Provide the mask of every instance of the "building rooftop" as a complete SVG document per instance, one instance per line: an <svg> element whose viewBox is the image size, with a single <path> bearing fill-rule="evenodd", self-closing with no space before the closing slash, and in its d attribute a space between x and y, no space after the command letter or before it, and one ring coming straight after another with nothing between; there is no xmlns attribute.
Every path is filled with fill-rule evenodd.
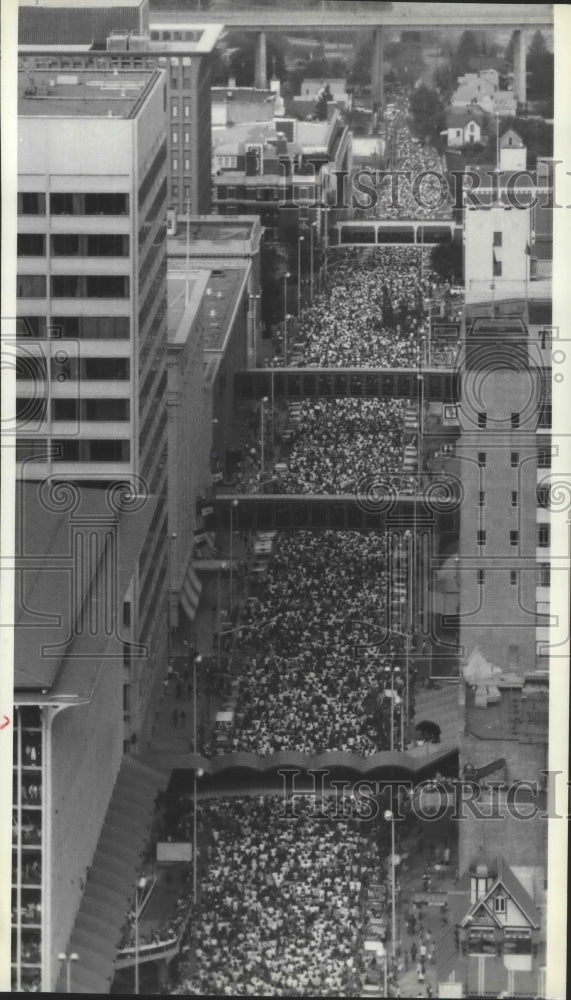
<svg viewBox="0 0 571 1000"><path fill-rule="evenodd" d="M276 124L272 121L262 122L238 123L229 127L213 128L212 133L212 148L217 154L228 153L236 153L240 146L249 143L261 143L265 145L268 140L277 138Z"/></svg>
<svg viewBox="0 0 571 1000"><path fill-rule="evenodd" d="M88 699L103 657L122 657L123 637L110 635L102 619L97 629L90 631L84 615L87 602L103 604L109 597L107 590L110 584L116 588L116 600L120 601L132 577L157 500L152 496L124 510L117 509L113 487L108 490L93 486L53 486L52 494L42 482L16 483L16 577L14 685L17 695L29 695L34 702L64 698ZM100 561L95 565L85 565L80 575L74 561L74 541L84 533L99 544ZM116 569L111 565L112 580L102 553L110 532L115 533L117 558Z"/></svg>
<svg viewBox="0 0 571 1000"><path fill-rule="evenodd" d="M213 256L246 256L257 250L262 233L262 227L257 216L210 217L190 216L187 236L187 216L177 216L176 234L168 237L167 244L169 257L186 257L187 251L190 258L199 258Z"/></svg>
<svg viewBox="0 0 571 1000"><path fill-rule="evenodd" d="M479 124L482 122L482 111L476 106L463 109L452 109L447 115L446 122L448 128L461 128L473 121Z"/></svg>
<svg viewBox="0 0 571 1000"><path fill-rule="evenodd" d="M168 297L167 328L169 345L182 346L186 341L193 327L195 320L199 314L210 276L210 270L183 271L175 271L169 270L167 274L167 293Z"/></svg>
<svg viewBox="0 0 571 1000"><path fill-rule="evenodd" d="M214 269L208 271L208 281L200 293L203 298L203 313L205 340L205 351L223 351L228 330L248 273L248 267L233 264ZM179 281L179 286L173 284L173 290L181 296L180 304L174 306L172 317L168 322L174 325L178 308L179 322L184 312L184 306L186 263L184 259L174 257L168 261L168 282ZM189 271L189 282L192 281L194 287L202 270L197 268L196 259ZM170 294L169 296L169 314L171 311Z"/></svg>
<svg viewBox="0 0 571 1000"><path fill-rule="evenodd" d="M69 71L23 70L18 73L18 117L71 117L118 118L129 119L135 117L143 101L159 77L159 70L79 70Z"/></svg>
<svg viewBox="0 0 571 1000"><path fill-rule="evenodd" d="M225 103L228 101L233 101L237 103L244 103L264 105L275 100L275 93L269 89L260 89L249 87L227 87L221 86L211 88L212 99L213 103Z"/></svg>

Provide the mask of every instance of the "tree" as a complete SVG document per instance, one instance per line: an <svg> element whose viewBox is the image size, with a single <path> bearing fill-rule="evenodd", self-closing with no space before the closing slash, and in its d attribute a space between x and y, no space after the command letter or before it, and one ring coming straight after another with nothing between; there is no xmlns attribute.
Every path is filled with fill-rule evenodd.
<svg viewBox="0 0 571 1000"><path fill-rule="evenodd" d="M410 103L410 109L419 135L426 139L439 139L440 133L444 127L444 107L438 94L434 91L423 85L414 90Z"/></svg>
<svg viewBox="0 0 571 1000"><path fill-rule="evenodd" d="M455 239L447 243L441 243L434 247L431 254L431 267L443 280L447 280L454 284L460 284L463 280L462 244L460 240Z"/></svg>
<svg viewBox="0 0 571 1000"><path fill-rule="evenodd" d="M237 86L251 86L254 81L257 39L255 35L239 32L230 32L227 41L227 49L229 54L228 63L229 74L236 78ZM275 34L267 36L267 61L266 72L270 77L274 64L276 76L281 79L286 75L286 54L288 46L287 40Z"/></svg>
<svg viewBox="0 0 571 1000"><path fill-rule="evenodd" d="M455 80L469 69L469 61L480 52L480 46L477 35L471 29L463 32L453 58L451 67L453 76Z"/></svg>
<svg viewBox="0 0 571 1000"><path fill-rule="evenodd" d="M327 102L332 100L332 96L328 83L320 92L316 102L315 111L317 118L322 121L327 120Z"/></svg>
<svg viewBox="0 0 571 1000"><path fill-rule="evenodd" d="M528 97L535 100L548 100L553 98L554 82L554 58L552 53L548 51L543 34L539 30L533 35L527 56L528 88Z"/></svg>

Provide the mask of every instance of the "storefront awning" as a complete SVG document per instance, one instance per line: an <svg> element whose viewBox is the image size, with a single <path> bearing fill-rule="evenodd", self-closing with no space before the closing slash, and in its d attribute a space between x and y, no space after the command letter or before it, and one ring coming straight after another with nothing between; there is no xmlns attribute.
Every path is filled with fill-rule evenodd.
<svg viewBox="0 0 571 1000"><path fill-rule="evenodd" d="M193 620L199 603L202 586L202 584L192 565L189 563L180 596L180 601L184 611L190 622Z"/></svg>

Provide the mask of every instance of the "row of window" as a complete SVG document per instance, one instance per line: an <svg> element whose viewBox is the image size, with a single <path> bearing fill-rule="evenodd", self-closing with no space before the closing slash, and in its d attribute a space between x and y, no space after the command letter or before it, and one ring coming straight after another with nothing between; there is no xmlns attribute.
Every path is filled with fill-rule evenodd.
<svg viewBox="0 0 571 1000"><path fill-rule="evenodd" d="M543 563L538 565L537 570L537 586L550 588L550 563ZM478 585L485 585L486 571L483 569L477 569L477 581ZM518 570L510 570L510 586L517 586L518 580Z"/></svg>
<svg viewBox="0 0 571 1000"><path fill-rule="evenodd" d="M130 376L130 362L128 358L69 358L66 354L65 358L51 358L51 374L53 379L60 382L79 379L92 380L128 380ZM16 361L16 380L47 381L47 362L46 357L19 355Z"/></svg>
<svg viewBox="0 0 571 1000"><path fill-rule="evenodd" d="M551 446L539 446L537 449L537 466L540 468L551 468ZM510 464L511 468L518 468L520 459L519 452L510 452ZM486 467L487 463L487 452L478 452L477 463L480 468Z"/></svg>
<svg viewBox="0 0 571 1000"><path fill-rule="evenodd" d="M539 524L537 527L537 547L549 548L550 544L550 524ZM510 530L509 534L510 546L516 547L519 543L519 530ZM480 528L477 532L477 543L480 548L486 545L486 530Z"/></svg>
<svg viewBox="0 0 571 1000"><path fill-rule="evenodd" d="M161 168L165 165L167 154L167 146L165 141L161 146L143 180L140 186L138 194L138 204L140 209L143 205L159 175Z"/></svg>
<svg viewBox="0 0 571 1000"><path fill-rule="evenodd" d="M55 215L101 215L124 216L129 214L129 195L125 193L53 193L49 195L50 214ZM37 215L44 216L46 212L46 194L42 192L19 192L17 198L17 215Z"/></svg>
<svg viewBox="0 0 571 1000"><path fill-rule="evenodd" d="M550 490L549 486L538 486L536 491L537 505L544 508L549 508L550 504ZM519 496L518 491L511 491L511 505L513 508L517 508L519 504ZM478 506L482 507L486 507L486 491L480 490L478 496Z"/></svg>
<svg viewBox="0 0 571 1000"><path fill-rule="evenodd" d="M487 426L487 412L483 411L478 413L477 420L479 429L485 429ZM511 412L510 420L512 429L517 429L520 425L520 416L519 412Z"/></svg>
<svg viewBox="0 0 571 1000"><path fill-rule="evenodd" d="M80 400L63 398L51 400L51 415L53 420L68 421L128 421L130 417L130 401L126 399L107 398L85 399ZM33 420L46 420L48 400L44 398L35 398L17 397L16 402L16 419L28 421Z"/></svg>
<svg viewBox="0 0 571 1000"><path fill-rule="evenodd" d="M50 248L52 256L110 257L129 257L129 237L125 235L97 234L59 234L50 237ZM20 233L17 237L17 255L23 257L31 256L35 257L46 256L46 236L42 234Z"/></svg>
<svg viewBox="0 0 571 1000"><path fill-rule="evenodd" d="M179 145L179 134L178 130L171 130L171 146L175 146ZM189 146L191 143L191 134L190 130L184 130L182 134L183 137L182 141L185 146Z"/></svg>
<svg viewBox="0 0 571 1000"><path fill-rule="evenodd" d="M49 442L44 438L22 438L16 441L16 461L24 461L29 458L38 461L47 461L49 455L54 461L107 462L128 462L130 458L130 440L89 439L85 440L69 439L53 439Z"/></svg>
<svg viewBox="0 0 571 1000"><path fill-rule="evenodd" d="M91 340L128 340L130 335L130 319L126 316L63 316L52 316L49 324L46 316L25 316L18 318L17 327L17 333L18 339L37 339L44 340L48 337L55 339L64 339L69 338Z"/></svg>
<svg viewBox="0 0 571 1000"><path fill-rule="evenodd" d="M179 118L179 104L177 100L171 100L171 118ZM183 106L183 116L186 118L190 118L191 112L190 105L185 103Z"/></svg>
<svg viewBox="0 0 571 1000"><path fill-rule="evenodd" d="M191 163L190 158L185 157L183 161L183 168L186 173L191 172ZM176 172L179 168L179 161L177 157L172 157L172 170Z"/></svg>
<svg viewBox="0 0 571 1000"><path fill-rule="evenodd" d="M130 293L130 281L128 275L55 275L50 278L50 292L52 297L57 298L128 298ZM17 296L21 298L45 298L47 293L47 275L17 275Z"/></svg>

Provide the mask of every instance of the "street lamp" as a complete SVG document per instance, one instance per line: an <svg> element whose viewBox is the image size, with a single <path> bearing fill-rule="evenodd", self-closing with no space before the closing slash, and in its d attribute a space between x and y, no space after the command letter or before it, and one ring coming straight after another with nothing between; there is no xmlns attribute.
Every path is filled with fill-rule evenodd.
<svg viewBox="0 0 571 1000"><path fill-rule="evenodd" d="M395 701L394 678L394 674L400 675L400 668L393 664L385 666L385 673L386 675L390 674L391 680L391 743L390 748L392 752L394 749L394 715ZM401 706L401 745L403 742L402 716L403 715ZM405 749L402 745L400 749Z"/></svg>
<svg viewBox="0 0 571 1000"><path fill-rule="evenodd" d="M232 608L233 600L233 511L238 505L238 500L234 499L230 506L230 599L229 597L230 608Z"/></svg>
<svg viewBox="0 0 571 1000"><path fill-rule="evenodd" d="M197 779L202 777L204 773L203 769L194 767L193 794L193 902L196 903L197 893Z"/></svg>
<svg viewBox="0 0 571 1000"><path fill-rule="evenodd" d="M197 754L197 674L196 676L197 665L202 662L202 657L200 654L193 659L193 752Z"/></svg>
<svg viewBox="0 0 571 1000"><path fill-rule="evenodd" d="M287 282L291 276L290 272L286 272L284 276L284 367L287 367L287 323L288 319L287 306Z"/></svg>
<svg viewBox="0 0 571 1000"><path fill-rule="evenodd" d="M395 958L396 944L396 898L395 875L395 817L391 810L384 811L384 819L391 822L391 891L392 913L392 932L391 949L392 957Z"/></svg>
<svg viewBox="0 0 571 1000"><path fill-rule="evenodd" d="M268 401L268 397L266 396L261 399L260 411L261 433L261 463L260 467L262 488L263 491L264 473L264 441L265 405Z"/></svg>
<svg viewBox="0 0 571 1000"><path fill-rule="evenodd" d="M305 238L303 235L298 238L298 290L297 288L298 296L298 306L297 310L298 322L299 322L301 314L301 245Z"/></svg>
<svg viewBox="0 0 571 1000"><path fill-rule="evenodd" d="M147 879L142 875L137 881L136 885L135 900L135 988L134 990L135 994L139 994L139 911L140 905L139 896L139 892L145 890L147 883Z"/></svg>
<svg viewBox="0 0 571 1000"><path fill-rule="evenodd" d="M217 666L218 676L220 676L221 664L221 571L226 570L227 566L226 562L222 562L218 570L218 585L217 620Z"/></svg>
<svg viewBox="0 0 571 1000"><path fill-rule="evenodd" d="M58 960L66 963L66 991L69 995L71 992L71 963L79 961L79 955L74 952L68 954L67 952L58 953Z"/></svg>
<svg viewBox="0 0 571 1000"><path fill-rule="evenodd" d="M314 230L317 226L317 222L315 221L310 224L310 295L311 303L313 299L314 271L314 247L313 238Z"/></svg>

